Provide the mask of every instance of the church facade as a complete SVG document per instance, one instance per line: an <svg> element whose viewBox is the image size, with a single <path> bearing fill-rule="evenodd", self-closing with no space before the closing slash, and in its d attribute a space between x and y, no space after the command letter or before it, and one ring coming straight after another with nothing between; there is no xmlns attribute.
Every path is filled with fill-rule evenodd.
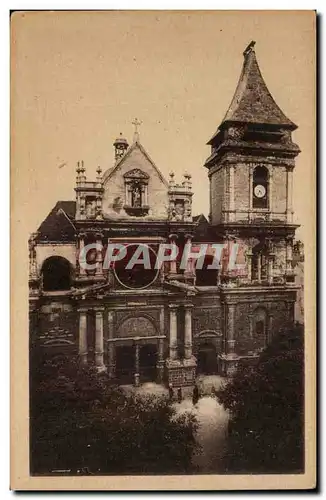
<svg viewBox="0 0 326 500"><path fill-rule="evenodd" d="M172 172L167 180L141 144L137 130L131 146L122 135L114 143L114 160L111 168L103 172L98 167L96 179L88 180L84 163L78 161L74 201L59 201L29 241L30 274L29 279L30 331L30 347L39 349L46 355L65 353L78 354L82 363L93 363L101 370L106 370L114 382L138 384L150 380L191 389L197 373L231 374L240 362L253 362L273 336L293 321L297 289L294 272L292 255L296 226L293 222L292 190L295 159L300 150L292 141L292 133L297 127L282 112L271 95L260 72L252 42L245 51L242 72L232 101L222 122L208 143L212 150L203 167L203 174L209 177L210 212L208 217L194 215L192 211L193 188L189 174L178 180ZM126 269L126 260L118 261L108 268L104 264L108 244L124 245L130 253L139 243L147 245L154 260L161 244L175 243L180 250L178 255L159 269L134 267L132 271ZM182 251L186 245L213 244L225 245L226 253L231 244L238 243L242 250L243 265L240 273L227 268L211 269L212 256L207 253L202 270L194 264L183 269L180 264ZM92 269L85 269L79 258L89 244L96 249L87 253L86 259Z"/></svg>

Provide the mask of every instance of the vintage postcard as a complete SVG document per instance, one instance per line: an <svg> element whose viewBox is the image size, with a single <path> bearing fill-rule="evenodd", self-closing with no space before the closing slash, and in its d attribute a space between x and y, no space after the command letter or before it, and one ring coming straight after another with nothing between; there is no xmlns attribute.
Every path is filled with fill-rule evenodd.
<svg viewBox="0 0 326 500"><path fill-rule="evenodd" d="M19 11L11 15L11 247L12 251L11 394L11 488L15 490L184 490L313 489L316 483L316 393L315 266L316 12L308 11Z"/></svg>

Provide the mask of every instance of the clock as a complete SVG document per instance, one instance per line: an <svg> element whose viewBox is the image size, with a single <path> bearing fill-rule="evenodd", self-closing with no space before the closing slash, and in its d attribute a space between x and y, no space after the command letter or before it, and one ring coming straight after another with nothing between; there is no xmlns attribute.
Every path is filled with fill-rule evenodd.
<svg viewBox="0 0 326 500"><path fill-rule="evenodd" d="M258 198L263 198L265 196L266 192L266 188L262 185L259 184L255 186L254 191L254 195Z"/></svg>

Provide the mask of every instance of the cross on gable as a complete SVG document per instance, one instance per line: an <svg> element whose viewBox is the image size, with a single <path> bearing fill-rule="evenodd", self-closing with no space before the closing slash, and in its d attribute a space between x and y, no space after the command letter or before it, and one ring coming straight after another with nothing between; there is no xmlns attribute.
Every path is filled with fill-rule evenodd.
<svg viewBox="0 0 326 500"><path fill-rule="evenodd" d="M136 119L132 122L132 126L133 124L135 128L134 135L134 142L138 141L139 139L139 133L138 128L142 123L142 121L139 121L138 118L134 118Z"/></svg>

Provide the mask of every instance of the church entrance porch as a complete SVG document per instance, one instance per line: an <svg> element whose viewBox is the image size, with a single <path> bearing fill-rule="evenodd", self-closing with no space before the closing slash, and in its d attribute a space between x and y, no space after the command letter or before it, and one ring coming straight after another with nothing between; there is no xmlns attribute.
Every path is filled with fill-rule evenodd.
<svg viewBox="0 0 326 500"><path fill-rule="evenodd" d="M197 357L197 374L207 375L218 374L218 367L216 347L212 343L208 342L204 342L199 344L198 348Z"/></svg>
<svg viewBox="0 0 326 500"><path fill-rule="evenodd" d="M163 380L164 360L163 355L164 337L147 338L137 337L129 339L116 339L108 343L108 353L109 367L109 375L119 384L133 384L137 386L146 382L154 382L161 383Z"/></svg>
<svg viewBox="0 0 326 500"><path fill-rule="evenodd" d="M135 346L131 345L116 346L116 377L119 382L123 384L131 384L134 382L135 366Z"/></svg>
<svg viewBox="0 0 326 500"><path fill-rule="evenodd" d="M140 346L139 361L140 381L141 383L146 382L155 381L157 378L157 358L158 356L157 347L154 343Z"/></svg>

